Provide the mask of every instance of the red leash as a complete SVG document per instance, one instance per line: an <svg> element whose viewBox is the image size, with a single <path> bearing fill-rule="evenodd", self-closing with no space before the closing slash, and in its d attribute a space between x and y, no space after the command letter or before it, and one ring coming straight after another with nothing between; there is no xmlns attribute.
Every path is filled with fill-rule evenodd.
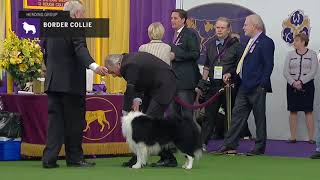
<svg viewBox="0 0 320 180"><path fill-rule="evenodd" d="M190 104L185 102L182 100L177 96L174 97L174 100L178 103L184 107L188 108L189 109L193 109L193 110L205 107L215 101L216 101L219 96L223 93L224 89L225 88L221 88L218 92L208 99L209 100L201 104L193 105Z"/></svg>

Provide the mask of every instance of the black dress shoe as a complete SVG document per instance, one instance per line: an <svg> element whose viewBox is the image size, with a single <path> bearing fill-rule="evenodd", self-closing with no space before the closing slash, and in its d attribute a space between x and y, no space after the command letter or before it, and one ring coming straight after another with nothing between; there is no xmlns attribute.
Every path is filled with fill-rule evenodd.
<svg viewBox="0 0 320 180"><path fill-rule="evenodd" d="M164 159L166 160L161 160L156 163L152 163L151 166L154 167L177 167L178 164L177 163L176 159Z"/></svg>
<svg viewBox="0 0 320 180"><path fill-rule="evenodd" d="M287 143L296 143L297 142L296 139L288 139Z"/></svg>
<svg viewBox="0 0 320 180"><path fill-rule="evenodd" d="M216 151L212 153L215 154L237 154L237 153L235 149L227 146L222 146Z"/></svg>
<svg viewBox="0 0 320 180"><path fill-rule="evenodd" d="M67 162L67 166L70 167L92 167L96 165L94 162L88 162L84 160L82 160L78 162Z"/></svg>
<svg viewBox="0 0 320 180"><path fill-rule="evenodd" d="M48 169L57 168L60 166L56 163L53 163L43 162L42 165L43 168Z"/></svg>
<svg viewBox="0 0 320 180"><path fill-rule="evenodd" d="M247 156L252 156L263 155L264 154L264 150L262 150L254 149L246 153Z"/></svg>
<svg viewBox="0 0 320 180"><path fill-rule="evenodd" d="M311 144L315 144L317 143L313 140L309 140L308 143Z"/></svg>
<svg viewBox="0 0 320 180"><path fill-rule="evenodd" d="M320 159L320 152L317 152L311 156L309 157L312 159Z"/></svg>
<svg viewBox="0 0 320 180"><path fill-rule="evenodd" d="M130 160L127 162L122 163L122 167L131 167L137 163L137 156L132 156Z"/></svg>

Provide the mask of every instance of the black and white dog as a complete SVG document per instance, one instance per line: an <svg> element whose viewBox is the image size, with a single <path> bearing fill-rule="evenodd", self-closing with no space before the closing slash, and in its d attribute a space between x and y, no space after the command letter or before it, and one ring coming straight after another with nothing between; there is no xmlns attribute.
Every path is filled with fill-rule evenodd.
<svg viewBox="0 0 320 180"><path fill-rule="evenodd" d="M148 156L153 155L157 155L163 148L167 148L171 144L175 145L182 153L186 154L186 161L182 167L182 168L187 169L191 169L193 165L194 158L199 159L202 153L201 146L200 134L200 130L193 121L180 118L177 117L173 118L159 119L161 118L153 118L144 114L140 112L131 112L122 117L122 132L130 148L137 156L137 163L131 167L134 168L140 168L144 166L147 162Z"/></svg>

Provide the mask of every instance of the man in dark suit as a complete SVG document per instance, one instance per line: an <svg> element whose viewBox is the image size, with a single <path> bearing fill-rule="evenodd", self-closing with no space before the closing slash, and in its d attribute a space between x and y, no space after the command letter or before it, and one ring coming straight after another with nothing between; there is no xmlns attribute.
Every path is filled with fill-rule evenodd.
<svg viewBox="0 0 320 180"><path fill-rule="evenodd" d="M201 77L198 66L197 61L200 55L200 46L196 34L185 26L187 18L187 12L181 9L176 9L172 11L171 18L171 25L175 32L174 34L173 41L171 44L172 52L174 55L174 60L172 60L172 67L177 77L177 96L184 101L189 104L193 104L195 99L195 92L194 90L198 82ZM175 113L181 116L187 117L188 119L192 120L193 116L193 110L184 107L177 103L172 102L170 109L170 113Z"/></svg>
<svg viewBox="0 0 320 180"><path fill-rule="evenodd" d="M63 143L65 144L65 149L67 166L76 167L90 167L96 164L84 160L82 146L83 129L85 124L85 104L86 82L86 68L90 68L96 73L103 75L107 74L107 69L96 64L90 55L87 47L85 38L77 38L67 37L65 38L49 38L45 40L44 45L45 52L44 57L45 64L47 69L46 72L45 91L48 96L48 126L46 146L43 152L42 164L44 168L56 168L60 166L56 163L59 152ZM73 18L82 18L84 15L84 9L81 3L77 1L70 1L65 4L64 9L71 12L70 16Z"/></svg>
<svg viewBox="0 0 320 180"><path fill-rule="evenodd" d="M264 24L260 16L254 14L247 17L246 18L243 29L244 29L245 35L251 37L241 57L237 67L236 72L241 77L241 84L235 101L235 105L232 112L232 117L231 126L224 141L224 145L217 151L220 153L235 153L235 150L239 143L241 131L252 109L255 120L256 130L256 136L255 147L246 154L249 155L260 155L265 153L267 133L266 128L266 92L272 92L270 77L274 66L274 41L264 34Z"/></svg>
<svg viewBox="0 0 320 180"><path fill-rule="evenodd" d="M238 87L236 83L236 70L237 64L242 54L243 50L237 38L233 38L229 37L231 24L228 18L223 17L219 17L216 22L215 25L216 36L213 40L209 45L206 54L206 60L204 65L202 79L206 81L209 76L210 80L210 90L206 93L207 99L214 95L222 88L227 84L232 84L233 82L234 86L231 90L231 103L232 105L230 110L232 109L236 95L237 89ZM226 97L224 93L216 101L211 104L207 106L205 110L206 116L202 124L202 129L201 134L203 145L204 151L207 144L211 134L214 129L214 134L216 139L222 138L223 140L225 130L227 127L226 119L218 119L218 111L221 106L226 110ZM202 95L204 93L200 91Z"/></svg>
<svg viewBox="0 0 320 180"><path fill-rule="evenodd" d="M143 99L145 106L144 105L145 113L154 117L160 117L162 118L167 107L170 103L174 95L176 90L175 81L175 75L171 67L160 59L149 53L143 52L138 52L136 53L132 53L120 55L113 54L108 56L106 60L106 66L108 70L108 73L119 77L123 77L127 82L126 91L124 95L124 100L123 111L127 112L131 111L135 111L139 110L139 106ZM140 101L140 103L135 103L136 99ZM141 101L138 99L139 97Z"/></svg>
<svg viewBox="0 0 320 180"><path fill-rule="evenodd" d="M142 52L138 52L136 53L132 53L121 55L111 55L107 57L106 64L109 74L113 74L115 76L123 77L127 82L127 87L124 96L123 114L125 114L129 111L138 111L143 98L142 106L143 104L143 112L150 116L162 118L176 91L176 78L174 73L170 66L160 59L148 53ZM123 166L130 166L130 167L136 163L136 157L134 156L127 162L123 163ZM171 154L171 159L175 157ZM172 165L176 166L176 162Z"/></svg>

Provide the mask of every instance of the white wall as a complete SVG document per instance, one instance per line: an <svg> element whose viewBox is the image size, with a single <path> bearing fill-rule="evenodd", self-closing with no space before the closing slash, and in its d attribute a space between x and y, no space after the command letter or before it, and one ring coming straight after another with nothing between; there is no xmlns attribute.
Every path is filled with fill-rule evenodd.
<svg viewBox="0 0 320 180"><path fill-rule="evenodd" d="M293 50L281 39L282 23L294 10L300 9L304 11L305 15L309 16L311 25L311 30L309 48L318 51L320 47L320 17L317 11L317 4L319 4L318 0L260 0L226 0L222 1L216 0L177 0L177 8L182 8L187 10L196 6L202 5L210 3L215 3L219 2L236 4L247 8L260 15L266 25L267 35L273 39L276 47L275 54L275 64L271 79L274 93L267 95L267 120L268 138L273 139L288 139L290 135L288 120L288 112L286 109L286 82L282 74L285 56L288 51ZM315 97L314 113L315 121L318 121L319 117L319 91L320 93L319 72L315 81L316 88ZM307 139L307 132L304 119L304 114L299 112L298 133L298 139ZM254 132L253 116L249 118L250 129Z"/></svg>

